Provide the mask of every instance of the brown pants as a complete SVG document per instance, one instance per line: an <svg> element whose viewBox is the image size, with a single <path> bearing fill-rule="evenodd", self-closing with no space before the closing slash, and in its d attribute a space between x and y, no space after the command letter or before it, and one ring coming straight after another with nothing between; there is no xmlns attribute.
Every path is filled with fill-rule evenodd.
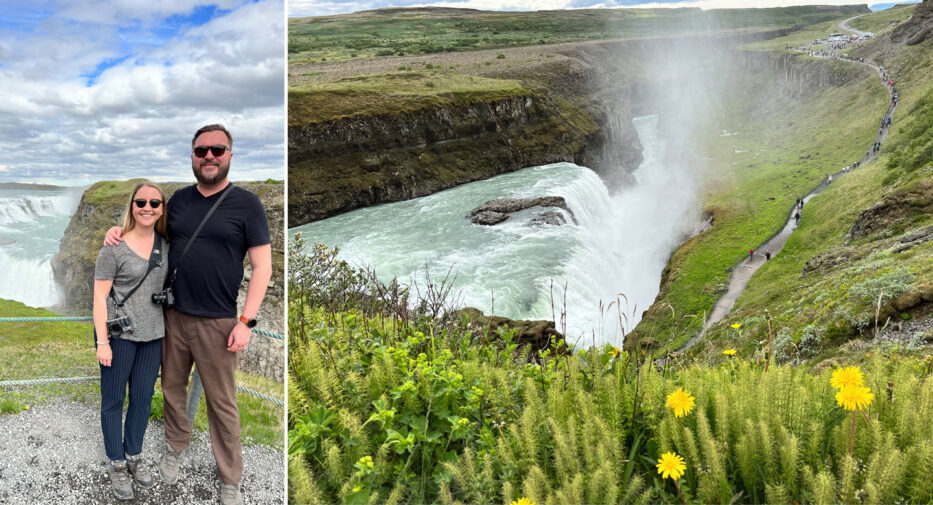
<svg viewBox="0 0 933 505"><path fill-rule="evenodd" d="M188 315L169 308L165 313L165 337L163 341L162 364L162 388L164 399L164 415L165 437L168 444L177 451L186 449L191 441L191 426L187 416L187 385L192 363L196 364L205 392L212 448L221 481L226 484L239 484L242 472L242 457L240 437L240 422L236 398L235 372L238 354L226 350L229 334L237 323L237 318L214 319Z"/></svg>

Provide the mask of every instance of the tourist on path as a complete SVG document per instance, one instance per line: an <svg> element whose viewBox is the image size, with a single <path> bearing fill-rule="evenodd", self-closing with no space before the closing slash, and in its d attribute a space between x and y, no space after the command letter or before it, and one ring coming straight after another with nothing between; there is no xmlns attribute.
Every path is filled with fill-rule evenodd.
<svg viewBox="0 0 933 505"><path fill-rule="evenodd" d="M754 257L754 254L755 250L754 249L750 249L749 254L749 260L752 261L753 261Z"/></svg>

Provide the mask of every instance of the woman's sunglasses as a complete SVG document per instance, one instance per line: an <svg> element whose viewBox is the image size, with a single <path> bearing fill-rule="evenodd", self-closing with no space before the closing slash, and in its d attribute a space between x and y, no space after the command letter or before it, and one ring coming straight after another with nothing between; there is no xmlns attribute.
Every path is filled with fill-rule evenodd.
<svg viewBox="0 0 933 505"><path fill-rule="evenodd" d="M209 150L215 158L222 157L227 150L233 151L227 147L223 145L215 145L213 146L197 146L193 148L193 154L199 158L204 158L207 154Z"/></svg>
<svg viewBox="0 0 933 505"><path fill-rule="evenodd" d="M134 199L133 201L137 207L141 209L145 207L148 202L152 209L156 209L162 204L162 200L158 199L144 200L146 199Z"/></svg>

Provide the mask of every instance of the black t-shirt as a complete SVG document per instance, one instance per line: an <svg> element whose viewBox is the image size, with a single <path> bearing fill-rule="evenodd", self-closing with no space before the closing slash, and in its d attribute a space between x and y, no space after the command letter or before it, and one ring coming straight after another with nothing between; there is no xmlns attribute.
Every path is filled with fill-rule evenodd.
<svg viewBox="0 0 933 505"><path fill-rule="evenodd" d="M270 243L270 235L264 209L257 195L238 187L232 187L228 195L205 224L182 260L173 287L176 299L175 309L186 314L203 317L216 318L237 317L236 299L243 274L243 260L249 248ZM194 185L177 190L167 204L168 233L172 241L169 251L169 277L179 263L179 259L189 240L206 214L221 195L222 191L205 198Z"/></svg>

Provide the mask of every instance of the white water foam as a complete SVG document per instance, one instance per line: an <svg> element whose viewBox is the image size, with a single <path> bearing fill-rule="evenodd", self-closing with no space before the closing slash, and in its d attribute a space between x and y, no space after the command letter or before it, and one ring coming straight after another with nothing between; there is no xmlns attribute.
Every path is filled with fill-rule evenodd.
<svg viewBox="0 0 933 505"><path fill-rule="evenodd" d="M43 195L24 195L0 197L0 225L10 227L17 224L34 222L44 217L67 216L72 213L77 203L71 194L56 194L47 196Z"/></svg>
<svg viewBox="0 0 933 505"><path fill-rule="evenodd" d="M594 171L567 163L533 167L464 185L422 198L358 210L297 228L308 240L340 247L341 257L357 265L371 265L384 281L394 277L423 286L426 269L435 284L450 270L457 276L454 286L464 304L515 319L560 319L561 310L567 310L567 340L578 345L622 344L623 333L632 329L658 293L660 276L670 254L695 227L698 221L690 167L666 159L667 144L659 135L655 116L635 120L644 148L644 161L634 174L639 183L612 196ZM471 224L464 216L487 200L502 197L550 196L563 196L576 221L562 226L535 226L530 221L541 209L531 209L516 213L503 223L490 227ZM628 317L621 329L615 300L622 299L621 311Z"/></svg>
<svg viewBox="0 0 933 505"><path fill-rule="evenodd" d="M33 307L49 307L61 302L61 292L54 280L51 265L49 259L40 259L34 260L12 257L0 249L0 264L5 265L0 271L0 298L18 301Z"/></svg>
<svg viewBox="0 0 933 505"><path fill-rule="evenodd" d="M31 306L49 307L61 303L62 295L54 280L50 261L58 250L59 243L70 217L80 199L80 190L71 188L27 189L0 185L0 266L0 298L19 301Z"/></svg>

